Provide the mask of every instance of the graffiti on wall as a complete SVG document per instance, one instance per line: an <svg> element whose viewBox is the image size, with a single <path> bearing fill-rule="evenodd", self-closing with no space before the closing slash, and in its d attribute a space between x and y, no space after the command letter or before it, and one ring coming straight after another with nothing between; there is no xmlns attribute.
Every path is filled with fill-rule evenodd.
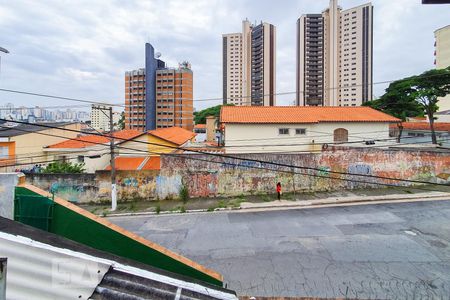
<svg viewBox="0 0 450 300"><path fill-rule="evenodd" d="M330 167L324 166L320 166L318 169L318 175L323 176L328 176L331 169Z"/></svg>
<svg viewBox="0 0 450 300"><path fill-rule="evenodd" d="M85 192L85 188L83 185L79 185L68 183L57 181L59 182L54 182L51 184L50 191L51 193L67 200L71 202L79 202L80 200L81 195Z"/></svg>

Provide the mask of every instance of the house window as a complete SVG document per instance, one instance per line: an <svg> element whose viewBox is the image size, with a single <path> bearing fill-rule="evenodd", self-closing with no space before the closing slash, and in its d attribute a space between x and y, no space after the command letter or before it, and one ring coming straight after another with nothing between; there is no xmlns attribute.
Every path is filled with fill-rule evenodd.
<svg viewBox="0 0 450 300"><path fill-rule="evenodd" d="M334 130L334 142L347 142L348 140L348 131L346 129L342 128L337 128L339 129Z"/></svg>
<svg viewBox="0 0 450 300"><path fill-rule="evenodd" d="M77 159L78 163L84 163L84 156L80 155L82 156L78 156Z"/></svg>
<svg viewBox="0 0 450 300"><path fill-rule="evenodd" d="M306 129L304 128L296 128L296 130L295 134L298 135L305 135L306 133Z"/></svg>
<svg viewBox="0 0 450 300"><path fill-rule="evenodd" d="M279 135L289 135L289 128L279 128Z"/></svg>

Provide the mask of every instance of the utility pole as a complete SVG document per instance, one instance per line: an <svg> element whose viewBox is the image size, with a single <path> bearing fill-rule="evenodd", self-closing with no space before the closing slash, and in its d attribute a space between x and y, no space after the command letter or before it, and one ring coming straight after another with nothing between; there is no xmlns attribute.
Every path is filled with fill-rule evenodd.
<svg viewBox="0 0 450 300"><path fill-rule="evenodd" d="M113 114L112 107L113 106L109 107L110 135L110 155L111 159L110 163L111 167L111 194L112 206L110 210L115 211L117 207L117 195L116 180L115 159L115 152L114 145L115 147L113 132Z"/></svg>
<svg viewBox="0 0 450 300"><path fill-rule="evenodd" d="M105 116L109 118L109 125L110 131L109 129L110 143L110 154L111 176L111 211L115 211L117 207L117 194L116 179L115 156L115 142L113 134L113 113L112 106L108 107L108 108L103 106L97 105L92 105L92 109L97 109L102 112ZM105 110L109 110L109 114L105 114Z"/></svg>

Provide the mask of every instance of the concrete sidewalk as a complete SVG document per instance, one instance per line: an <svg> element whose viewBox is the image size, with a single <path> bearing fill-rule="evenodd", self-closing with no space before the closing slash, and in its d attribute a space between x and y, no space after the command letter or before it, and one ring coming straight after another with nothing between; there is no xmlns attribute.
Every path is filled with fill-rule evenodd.
<svg viewBox="0 0 450 300"><path fill-rule="evenodd" d="M433 200L450 200L450 193L442 192L428 192L430 193L406 194L394 194L374 196L362 196L332 197L320 199L308 200L300 200L295 201L284 200L258 203L244 202L240 204L240 209L276 209L315 206L360 203L379 203L389 201L401 201L405 202L409 201L414 202L414 201Z"/></svg>
<svg viewBox="0 0 450 300"><path fill-rule="evenodd" d="M354 205L373 204L391 202L414 202L440 200L450 200L450 193L444 192L428 192L430 193L406 194L372 195L358 196L350 196L332 197L310 200L303 200L291 201L287 200L252 203L253 202L244 202L240 203L240 207L234 208L217 208L212 211L205 209L186 210L185 213L221 212L232 211L254 211L277 210L293 209L298 208L320 207L335 206ZM108 214L108 217L121 217L128 216L151 215L156 215L156 212L131 212L129 213L112 213ZM180 214L182 211L161 211L160 215Z"/></svg>

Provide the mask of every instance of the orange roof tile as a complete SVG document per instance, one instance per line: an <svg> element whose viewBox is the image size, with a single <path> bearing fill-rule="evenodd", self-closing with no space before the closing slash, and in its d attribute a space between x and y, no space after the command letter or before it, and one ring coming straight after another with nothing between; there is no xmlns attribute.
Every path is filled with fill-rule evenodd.
<svg viewBox="0 0 450 300"><path fill-rule="evenodd" d="M404 131L405 130L431 130L430 128L430 124L427 122L404 122L402 123ZM450 132L450 123L444 122L436 122L435 121L434 126L435 131L445 131ZM393 128L397 128L397 125L392 125L389 127Z"/></svg>
<svg viewBox="0 0 450 300"><path fill-rule="evenodd" d="M87 136L82 136L78 137L75 139L67 140L51 145L50 145L46 148L55 148L59 149L74 148L84 148L92 146L99 144L102 144L109 143L109 139L107 137L95 135L85 135Z"/></svg>
<svg viewBox="0 0 450 300"><path fill-rule="evenodd" d="M115 158L115 169L120 171L120 170L124 171L137 170L160 170L160 156L150 157L151 156L143 157L136 157L120 156ZM104 170L111 170L111 165L108 165Z"/></svg>
<svg viewBox="0 0 450 300"><path fill-rule="evenodd" d="M170 127L168 128L161 128L154 130L148 131L148 133L155 136L165 140L173 143L177 145L181 145L192 139L192 138L196 136L196 133L194 133L185 129L178 127Z"/></svg>
<svg viewBox="0 0 450 300"><path fill-rule="evenodd" d="M145 164L141 169L144 170L160 170L160 156L153 156L152 158L151 156Z"/></svg>
<svg viewBox="0 0 450 300"><path fill-rule="evenodd" d="M143 132L138 130L130 129L126 130L124 130L118 131L113 133L113 136L118 139L122 139L126 140L131 139L142 134Z"/></svg>
<svg viewBox="0 0 450 300"><path fill-rule="evenodd" d="M368 107L327 107L305 106L258 106L222 106L220 118L221 123L253 123L257 124L264 123L308 123L331 122L399 122L400 120L387 114Z"/></svg>
<svg viewBox="0 0 450 300"><path fill-rule="evenodd" d="M206 129L206 124L197 124L193 127L196 129Z"/></svg>

